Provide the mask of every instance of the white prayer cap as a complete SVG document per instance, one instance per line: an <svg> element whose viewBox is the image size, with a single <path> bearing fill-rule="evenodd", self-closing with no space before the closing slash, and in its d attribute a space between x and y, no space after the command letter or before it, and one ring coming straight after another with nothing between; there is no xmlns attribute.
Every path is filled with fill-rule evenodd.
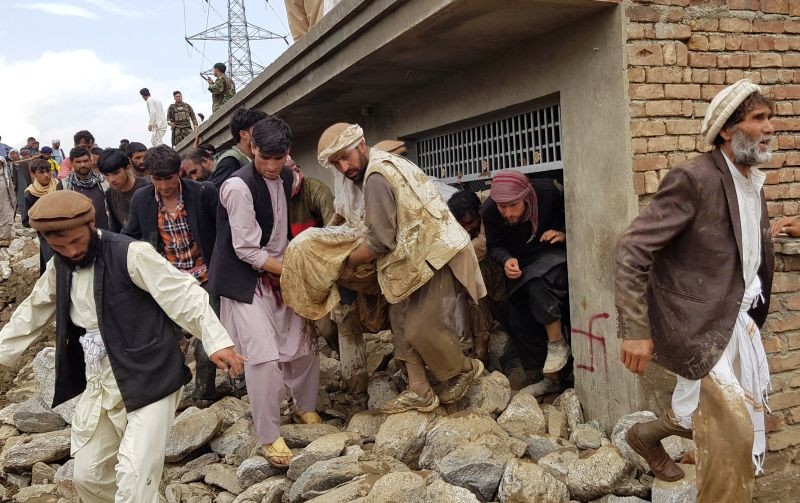
<svg viewBox="0 0 800 503"><path fill-rule="evenodd" d="M749 96L754 93L761 93L761 88L748 79L742 79L720 91L712 100L706 112L702 125L701 134L709 144L713 145L715 139L726 122L741 103Z"/></svg>

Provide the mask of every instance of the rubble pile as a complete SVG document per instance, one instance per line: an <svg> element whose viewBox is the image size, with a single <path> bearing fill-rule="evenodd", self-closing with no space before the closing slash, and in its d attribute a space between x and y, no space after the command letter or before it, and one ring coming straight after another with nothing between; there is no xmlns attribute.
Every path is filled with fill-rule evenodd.
<svg viewBox="0 0 800 503"><path fill-rule="evenodd" d="M654 418L651 412L638 412L622 417L608 436L595 421L586 421L573 388L554 395L534 396L534 386L523 387L526 376L506 334L496 329L491 335L488 369L462 400L428 413L408 412L387 417L376 408L406 385L394 359L391 333L365 334L370 382L367 397L353 397L344 392L337 353L321 340L321 379L318 409L326 422L320 425L291 424L290 402L284 403L282 434L295 456L285 472L269 466L256 439L246 394L233 388L222 373L217 378L219 401L202 410L189 400L195 383L188 383L170 434L161 486L163 501L170 503L381 503L574 502L633 503L646 501L673 503L695 501L694 465L682 464L687 478L670 484L654 480L643 460L630 450L623 437L632 424ZM0 500L22 503L57 503L77 501L72 481L69 428L75 401L51 409L55 371L55 349L44 346L28 356L4 388L6 404L0 412ZM21 280L31 289L38 265L34 239L27 235L0 252L0 290L4 291L3 322L22 298L17 291L9 293ZM691 441L672 436L664 442L673 459L691 461L695 447ZM186 361L193 371L192 349ZM52 346L52 330L44 343Z"/></svg>

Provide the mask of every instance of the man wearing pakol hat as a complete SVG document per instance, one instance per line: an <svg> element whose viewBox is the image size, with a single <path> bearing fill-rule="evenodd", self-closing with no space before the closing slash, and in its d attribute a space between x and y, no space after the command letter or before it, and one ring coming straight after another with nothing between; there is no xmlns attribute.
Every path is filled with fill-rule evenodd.
<svg viewBox="0 0 800 503"><path fill-rule="evenodd" d="M192 277L173 268L151 245L94 227L94 206L88 197L73 191L59 191L43 196L29 212L31 226L44 235L55 254L29 296L21 303L0 333L0 364L11 367L51 321L56 320L56 371L53 407L79 395L71 426L71 453L75 460L73 481L82 502L158 502L166 443L183 387L191 378L175 338L172 320L201 339L217 367L236 373L241 371L244 358L233 350L233 343L208 304L207 294Z"/></svg>
<svg viewBox="0 0 800 503"><path fill-rule="evenodd" d="M759 330L768 313L774 263L767 209L762 188L766 176L754 166L769 162L774 131L771 121L776 105L761 94L760 87L745 79L723 89L712 101L703 120L701 135L714 149L671 168L650 203L622 235L616 249L616 304L621 320L622 347L621 358L627 369L641 374L651 359L678 375L669 413L659 419L635 425L627 433L628 444L648 462L655 476L663 480L678 480L684 475L659 442L670 434L693 438L697 445L698 503L751 501L755 473L762 472L765 449L764 411L770 376Z"/></svg>
<svg viewBox="0 0 800 503"><path fill-rule="evenodd" d="M567 317L568 287L564 201L561 188L551 179L529 179L522 173L512 170L496 172L491 182L491 197L483 204L482 211L488 255L503 268L507 281L509 300L514 309L511 323L510 332L519 350L525 368L537 382L542 372L546 377L539 386L546 392L556 391L555 374L566 366L570 355L570 350L563 333L562 318Z"/></svg>
<svg viewBox="0 0 800 503"><path fill-rule="evenodd" d="M406 159L367 146L362 129L356 124L335 124L324 132L320 140L318 160L324 166L336 170L346 178L345 185L350 186L342 208L345 220L355 228L363 228L363 240L345 259L338 283L345 285L354 278L356 269L372 264L377 265L377 280L381 291L390 305L389 316L395 343L395 357L404 363L408 378L408 388L381 406L383 413L396 413L409 410L432 411L441 403L452 403L462 398L472 383L483 371L483 364L462 354L456 335L455 307L458 289L464 288L475 302L486 294L475 254L469 236L453 217L444 201L426 175L415 165ZM426 374L426 366L443 386L438 395L431 389ZM363 191L363 206L358 200L357 191Z"/></svg>

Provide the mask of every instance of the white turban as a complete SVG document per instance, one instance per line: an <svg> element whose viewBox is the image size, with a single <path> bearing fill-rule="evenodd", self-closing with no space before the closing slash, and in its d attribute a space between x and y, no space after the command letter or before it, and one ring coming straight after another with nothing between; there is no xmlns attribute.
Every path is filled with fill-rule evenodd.
<svg viewBox="0 0 800 503"><path fill-rule="evenodd" d="M364 134L362 128L357 124L353 124L347 126L331 143L324 147L320 146L318 157L319 164L326 168L334 169L334 167L329 161L330 157L337 153L355 148L364 138Z"/></svg>

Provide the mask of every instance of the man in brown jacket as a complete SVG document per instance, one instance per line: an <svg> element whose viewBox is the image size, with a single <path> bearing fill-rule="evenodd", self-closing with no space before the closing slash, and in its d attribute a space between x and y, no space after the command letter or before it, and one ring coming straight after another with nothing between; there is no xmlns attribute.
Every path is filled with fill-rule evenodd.
<svg viewBox="0 0 800 503"><path fill-rule="evenodd" d="M633 222L618 242L616 257L616 305L622 319L622 362L634 373L642 373L651 358L678 376L670 413L656 420L637 424L629 430L627 439L632 448L647 460L655 476L663 480L678 480L684 475L659 442L671 434L695 438L698 456L698 502L750 502L755 472L761 469L765 447L763 401L769 381L769 373L758 327L764 323L768 310L774 264L768 216L762 188L765 175L753 166L769 162L774 104L761 95L759 86L743 79L721 91L710 104L702 126L702 136L715 148L671 169L650 204Z"/></svg>

